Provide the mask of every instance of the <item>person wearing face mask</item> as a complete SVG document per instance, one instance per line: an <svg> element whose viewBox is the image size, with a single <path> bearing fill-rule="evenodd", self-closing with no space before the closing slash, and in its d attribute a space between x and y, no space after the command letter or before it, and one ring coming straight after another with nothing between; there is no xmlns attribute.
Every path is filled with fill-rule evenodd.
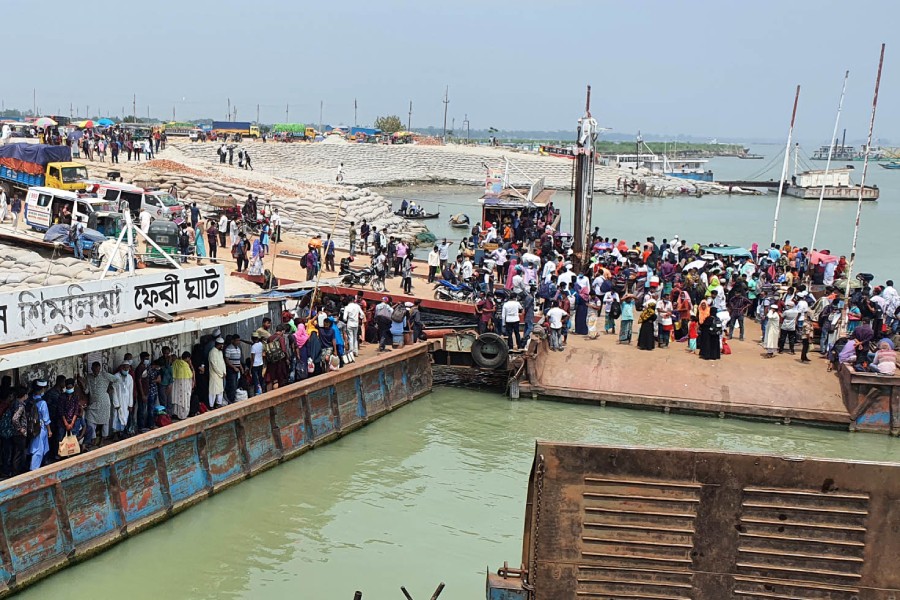
<svg viewBox="0 0 900 600"><path fill-rule="evenodd" d="M88 427L88 443L96 439L95 447L99 447L104 437L108 437L112 433L108 430L112 415L112 399L109 392L111 386L117 384L115 376L102 369L100 362L94 361L91 366L91 371L87 378L87 389L90 400L86 414L86 419Z"/></svg>
<svg viewBox="0 0 900 600"><path fill-rule="evenodd" d="M148 352L140 352L140 361L134 372L133 377L135 384L137 399L136 430L140 432L148 431L152 426L153 415L151 406L149 408L151 386L156 384L151 382L149 377L150 363L150 356Z"/></svg>
<svg viewBox="0 0 900 600"><path fill-rule="evenodd" d="M58 431L58 439L62 441L69 432L75 435L81 442L83 429L83 420L80 414L79 399L75 389L75 380L71 378L65 380L64 390L60 402L60 425Z"/></svg>
<svg viewBox="0 0 900 600"><path fill-rule="evenodd" d="M114 394L112 398L113 408L113 415L112 430L116 435L118 439L122 439L125 435L129 420L129 415L134 403L134 381L129 371L130 367L129 363L123 362L118 368L113 387Z"/></svg>
<svg viewBox="0 0 900 600"><path fill-rule="evenodd" d="M43 380L37 380L35 385L31 401L35 404L40 421L40 427L37 434L30 440L28 449L31 454L30 471L36 470L42 466L44 458L50 451L49 440L51 435L50 426L50 417L47 403L44 397L47 387L47 382Z"/></svg>

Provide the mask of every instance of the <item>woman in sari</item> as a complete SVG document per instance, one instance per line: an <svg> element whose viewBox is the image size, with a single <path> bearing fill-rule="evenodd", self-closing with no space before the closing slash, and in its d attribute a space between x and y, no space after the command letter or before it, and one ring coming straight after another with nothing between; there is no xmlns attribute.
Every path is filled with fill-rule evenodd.
<svg viewBox="0 0 900 600"><path fill-rule="evenodd" d="M597 339L599 332L599 319L603 306L600 298L598 298L592 291L589 296L588 309L588 316L587 320L588 330L588 337L591 339Z"/></svg>
<svg viewBox="0 0 900 600"><path fill-rule="evenodd" d="M265 257L265 251L259 239L253 241L252 250L252 256L248 273L250 275L263 275L263 260Z"/></svg>
<svg viewBox="0 0 900 600"><path fill-rule="evenodd" d="M717 360L721 358L721 344L720 340L721 328L721 324L717 315L717 308L711 307L708 315L705 320L700 323L698 345L700 358L706 360Z"/></svg>
<svg viewBox="0 0 900 600"><path fill-rule="evenodd" d="M191 356L190 352L183 352L180 358L175 359L172 364L173 374L173 387L172 408L173 416L178 419L184 419L188 417L190 412L191 396L195 381L195 377L193 368L191 364Z"/></svg>
<svg viewBox="0 0 900 600"><path fill-rule="evenodd" d="M655 322L657 318L655 310L656 304L652 300L642 312L639 318L639 326L640 324L637 347L642 350L653 350L655 347Z"/></svg>

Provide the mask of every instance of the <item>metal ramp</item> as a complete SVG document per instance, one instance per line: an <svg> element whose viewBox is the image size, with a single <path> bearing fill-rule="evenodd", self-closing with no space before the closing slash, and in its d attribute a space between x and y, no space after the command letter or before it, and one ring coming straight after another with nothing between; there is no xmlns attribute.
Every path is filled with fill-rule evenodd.
<svg viewBox="0 0 900 600"><path fill-rule="evenodd" d="M488 597L492 599L490 581L503 581L506 586L521 588L516 598L548 599L681 600L877 600L900 599L900 465L830 460L800 459L721 452L572 445L538 442L529 485L523 548L524 573L489 577Z"/></svg>

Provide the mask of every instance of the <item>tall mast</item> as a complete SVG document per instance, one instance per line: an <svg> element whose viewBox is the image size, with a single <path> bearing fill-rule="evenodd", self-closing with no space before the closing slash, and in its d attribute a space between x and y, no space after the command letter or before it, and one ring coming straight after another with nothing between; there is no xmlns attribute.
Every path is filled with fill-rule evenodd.
<svg viewBox="0 0 900 600"><path fill-rule="evenodd" d="M833 144L829 149L826 164L818 205L812 238L810 245L810 252L814 249L819 222L827 181L827 177L829 172L834 149ZM846 70L844 78L832 136L831 137L836 140L836 136L839 125L842 108L849 74L849 70Z"/></svg>
<svg viewBox="0 0 900 600"><path fill-rule="evenodd" d="M784 158L782 171L779 185L773 224L773 230L772 243L776 243L777 239L777 228L781 201L790 158L790 148L800 91L800 85L797 85L788 135L784 154Z"/></svg>
<svg viewBox="0 0 900 600"><path fill-rule="evenodd" d="M871 146L881 77L884 58L885 44L882 43L876 79L866 146L864 150L864 159L863 170L859 190L855 223L850 258L846 274L845 303L841 321L845 324L849 308L850 285L856 253L862 204Z"/></svg>
<svg viewBox="0 0 900 600"><path fill-rule="evenodd" d="M591 87L587 86L585 115L579 120L575 170L573 251L582 267L586 266L591 244L592 205L593 197L595 157L595 144L598 133L597 122L590 114L590 101Z"/></svg>

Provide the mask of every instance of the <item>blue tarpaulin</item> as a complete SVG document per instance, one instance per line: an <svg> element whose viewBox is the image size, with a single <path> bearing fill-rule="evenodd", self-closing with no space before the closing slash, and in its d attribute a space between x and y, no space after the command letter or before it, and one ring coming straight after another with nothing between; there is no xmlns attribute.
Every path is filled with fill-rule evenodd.
<svg viewBox="0 0 900 600"><path fill-rule="evenodd" d="M66 162L71 161L71 152L68 146L60 146L41 144L15 143L12 143L0 146L0 158L9 158L26 162L46 165L48 162Z"/></svg>
<svg viewBox="0 0 900 600"><path fill-rule="evenodd" d="M710 246L703 249L705 253L721 256L746 257L752 257L750 251L743 247L727 246Z"/></svg>

